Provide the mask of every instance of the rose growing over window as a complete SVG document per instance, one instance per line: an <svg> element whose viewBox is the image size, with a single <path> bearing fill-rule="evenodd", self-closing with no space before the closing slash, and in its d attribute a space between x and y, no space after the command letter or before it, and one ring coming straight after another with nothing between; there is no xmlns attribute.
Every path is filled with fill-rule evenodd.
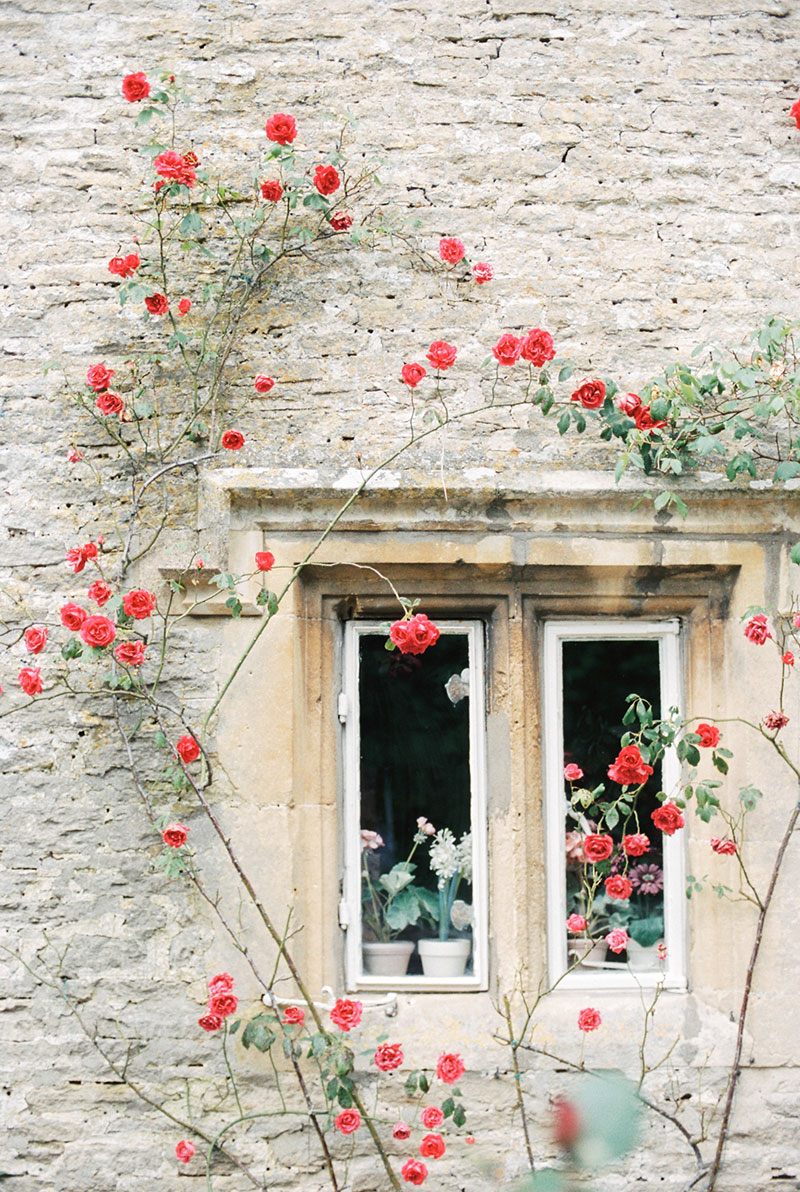
<svg viewBox="0 0 800 1192"><path fill-rule="evenodd" d="M584 773L580 767L574 763L567 765L564 769L564 777L566 781L573 782L578 781L584 777Z"/></svg>
<svg viewBox="0 0 800 1192"><path fill-rule="evenodd" d="M589 834L583 838L583 855L587 862L594 863L605 860L611 855L614 845L612 837L606 834Z"/></svg>
<svg viewBox="0 0 800 1192"><path fill-rule="evenodd" d="M607 895L611 898L617 900L626 900L630 898L633 888L631 881L627 878L619 874L615 874L605 879L605 890Z"/></svg>
<svg viewBox="0 0 800 1192"><path fill-rule="evenodd" d="M237 1011L238 1000L234 994L230 993L220 993L214 995L209 998L208 1005L209 1013L224 1019Z"/></svg>
<svg viewBox="0 0 800 1192"><path fill-rule="evenodd" d="M608 776L614 781L622 785L639 785L645 782L653 773L653 768L643 761L639 748L635 745L630 745L621 749L615 761L608 769Z"/></svg>
<svg viewBox="0 0 800 1192"><path fill-rule="evenodd" d="M394 622L390 628L390 639L403 654L421 654L438 640L440 633L436 625L431 622L425 614L420 613L409 618Z"/></svg>
<svg viewBox="0 0 800 1192"><path fill-rule="evenodd" d="M302 1025L304 1022L304 1010L296 1006L287 1006L284 1010L282 1022L287 1025Z"/></svg>
<svg viewBox="0 0 800 1192"><path fill-rule="evenodd" d="M645 834L637 833L623 836L622 845L624 852L630 856L637 857L642 855L649 851L650 847L650 840Z"/></svg>
<svg viewBox="0 0 800 1192"><path fill-rule="evenodd" d="M653 822L665 835L672 835L680 828L684 827L684 820L679 808L673 802L667 802L650 814Z"/></svg>

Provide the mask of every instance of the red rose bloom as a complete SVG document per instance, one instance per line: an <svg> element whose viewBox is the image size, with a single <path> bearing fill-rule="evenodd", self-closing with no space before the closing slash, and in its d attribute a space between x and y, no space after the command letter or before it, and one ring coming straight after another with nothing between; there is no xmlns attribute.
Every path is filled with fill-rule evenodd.
<svg viewBox="0 0 800 1192"><path fill-rule="evenodd" d="M744 633L748 640L755 644L762 645L772 636L768 629L767 617L763 614L759 614L750 619L744 629Z"/></svg>
<svg viewBox="0 0 800 1192"><path fill-rule="evenodd" d="M128 102L136 102L148 97L150 94L150 85L144 72L135 72L124 77L122 83L121 92Z"/></svg>
<svg viewBox="0 0 800 1192"><path fill-rule="evenodd" d="M330 226L336 231L342 231L349 230L353 223L352 217L348 214L344 212L335 212L330 219Z"/></svg>
<svg viewBox="0 0 800 1192"><path fill-rule="evenodd" d="M633 889L631 881L627 878L617 874L606 878L604 883L606 892L610 898L618 900L626 900L630 898Z"/></svg>
<svg viewBox="0 0 800 1192"><path fill-rule="evenodd" d="M604 383L598 380L585 381L571 394L571 401L579 403L586 409L596 409L602 406L606 391Z"/></svg>
<svg viewBox="0 0 800 1192"><path fill-rule="evenodd" d="M602 1023L602 1019L600 1014L595 1008L586 1008L580 1011L578 1018L578 1028L583 1031L588 1032L598 1029Z"/></svg>
<svg viewBox="0 0 800 1192"><path fill-rule="evenodd" d="M180 317L183 317L189 313L193 302L187 298L182 298L178 304L178 312Z"/></svg>
<svg viewBox="0 0 800 1192"><path fill-rule="evenodd" d="M137 640L137 641L122 643L116 647L114 653L116 658L121 664L129 666L140 666L145 660L145 647L144 642Z"/></svg>
<svg viewBox="0 0 800 1192"><path fill-rule="evenodd" d="M224 993L229 993L233 990L234 984L234 979L229 973L223 973L215 975L208 981L209 996L217 996Z"/></svg>
<svg viewBox="0 0 800 1192"><path fill-rule="evenodd" d="M764 725L767 729L776 731L786 726L789 722L789 718L782 712L771 711L764 718Z"/></svg>
<svg viewBox="0 0 800 1192"><path fill-rule="evenodd" d="M143 590L133 590L123 596L123 609L125 614L137 620L149 617L152 613L156 604L156 598L153 593Z"/></svg>
<svg viewBox="0 0 800 1192"><path fill-rule="evenodd" d="M125 257L116 257L111 259L108 264L108 269L112 274L117 275L124 279L131 277L139 267L141 263L138 254L130 254Z"/></svg>
<svg viewBox="0 0 800 1192"><path fill-rule="evenodd" d="M87 382L88 386L97 392L107 389L111 379L114 374L114 370L106 368L101 362L90 367L87 371Z"/></svg>
<svg viewBox="0 0 800 1192"><path fill-rule="evenodd" d="M407 1160L401 1169L401 1173L405 1181L414 1185L421 1185L427 1177L428 1173L425 1164L412 1158Z"/></svg>
<svg viewBox="0 0 800 1192"><path fill-rule="evenodd" d="M231 993L219 993L210 997L208 1003L208 1007L210 1014L223 1018L235 1013L238 1005L238 999Z"/></svg>
<svg viewBox="0 0 800 1192"><path fill-rule="evenodd" d="M465 246L459 239L452 237L441 238L439 245L439 255L442 260L450 264L455 264L461 261L465 255Z"/></svg>
<svg viewBox="0 0 800 1192"><path fill-rule="evenodd" d="M574 764L568 764L564 770L564 776L565 780L572 782L578 781L584 777L584 773L578 765Z"/></svg>
<svg viewBox="0 0 800 1192"><path fill-rule="evenodd" d="M390 639L400 650L404 654L423 654L427 648L438 640L440 633L437 627L430 621L426 615L419 613L410 618L397 621L390 626Z"/></svg>
<svg viewBox="0 0 800 1192"><path fill-rule="evenodd" d="M794 654L790 651L786 651L782 656L782 662L786 665L792 667L795 665L795 659Z"/></svg>
<svg viewBox="0 0 800 1192"><path fill-rule="evenodd" d="M450 1084L455 1084L465 1071L465 1066L459 1054L446 1053L442 1053L439 1057L437 1064L436 1077L445 1083Z"/></svg>
<svg viewBox="0 0 800 1192"><path fill-rule="evenodd" d="M399 1121L394 1126L392 1132L393 1138L403 1141L408 1139L410 1136L410 1127L404 1121Z"/></svg>
<svg viewBox="0 0 800 1192"><path fill-rule="evenodd" d="M188 764L197 759L200 754L200 746L192 736L187 735L181 737L176 744L176 752L184 763Z"/></svg>
<svg viewBox="0 0 800 1192"><path fill-rule="evenodd" d="M284 192L281 183L276 180L267 180L262 183L260 189L262 197L267 201L277 203L282 197Z"/></svg>
<svg viewBox="0 0 800 1192"><path fill-rule="evenodd" d="M302 1025L304 1021L304 1011L301 1007L289 1006L284 1009L283 1018L283 1023L289 1025Z"/></svg>
<svg viewBox="0 0 800 1192"><path fill-rule="evenodd" d="M229 430L223 433L221 440L221 446L226 449L231 450L238 450L242 448L245 442L243 434L237 430Z"/></svg>
<svg viewBox="0 0 800 1192"><path fill-rule="evenodd" d="M380 1071L390 1071L401 1066L404 1060L404 1055L400 1044L382 1044L377 1049L374 1055L374 1062Z"/></svg>
<svg viewBox="0 0 800 1192"><path fill-rule="evenodd" d="M494 275L493 268L489 263L483 262L478 262L473 266L472 273L474 281L479 285L485 284L492 280Z"/></svg>
<svg viewBox="0 0 800 1192"><path fill-rule="evenodd" d="M712 837L710 840L711 849L717 854L722 855L734 855L737 851L737 845L733 840L727 839L723 839Z"/></svg>
<svg viewBox="0 0 800 1192"><path fill-rule="evenodd" d="M432 366L438 370L444 371L452 366L455 361L457 350L455 346L449 344L444 341L436 341L431 344L427 354L427 358Z"/></svg>
<svg viewBox="0 0 800 1192"><path fill-rule="evenodd" d="M356 1110L352 1109L347 1109L339 1113L334 1120L334 1126L341 1132L346 1135L353 1133L360 1127L361 1121L360 1113Z"/></svg>
<svg viewBox="0 0 800 1192"><path fill-rule="evenodd" d="M76 574L83 570L87 561L97 557L97 546L93 543L87 543L80 547L72 548L69 549L66 556L66 561L72 565L74 573Z"/></svg>
<svg viewBox="0 0 800 1192"><path fill-rule="evenodd" d="M707 748L714 747L719 743L720 737L720 731L716 726L712 726L705 723L701 723L696 726L694 732L700 736L699 746Z"/></svg>
<svg viewBox="0 0 800 1192"><path fill-rule="evenodd" d="M198 163L195 154L183 156L174 151L170 150L157 155L153 163L156 174L169 181L173 181L190 188L194 186L197 180L195 167Z"/></svg>
<svg viewBox="0 0 800 1192"><path fill-rule="evenodd" d="M272 141L284 146L293 142L297 135L296 122L292 116L285 114L275 114L267 120L265 128L267 138Z"/></svg>
<svg viewBox="0 0 800 1192"><path fill-rule="evenodd" d="M164 294L156 292L152 295L143 299L147 310L150 314L160 316L166 314L168 310L168 300Z"/></svg>
<svg viewBox="0 0 800 1192"><path fill-rule="evenodd" d="M424 1136L420 1144L420 1152L421 1156L429 1158L439 1158L443 1156L446 1149L444 1141L441 1135L431 1133Z"/></svg>
<svg viewBox="0 0 800 1192"><path fill-rule="evenodd" d="M673 802L666 802L651 814L651 818L656 827L660 829L665 835L672 835L680 828L684 827L684 820L679 808Z"/></svg>
<svg viewBox="0 0 800 1192"><path fill-rule="evenodd" d="M73 448L69 452L67 457L69 463L74 463L78 462L83 459L82 453L78 450Z"/></svg>
<svg viewBox="0 0 800 1192"><path fill-rule="evenodd" d="M167 824L162 833L162 838L165 844L172 848L178 848L185 844L188 834L188 829L178 822Z"/></svg>
<svg viewBox="0 0 800 1192"><path fill-rule="evenodd" d="M275 560L274 555L269 550L255 553L255 562L257 570L263 572L268 572L273 567Z"/></svg>
<svg viewBox="0 0 800 1192"><path fill-rule="evenodd" d="M605 942L610 950L616 954L619 954L627 949L629 938L627 933L624 929L618 928L609 932L605 937Z"/></svg>
<svg viewBox="0 0 800 1192"><path fill-rule="evenodd" d="M545 330L536 328L531 330L522 342L521 358L540 368L547 362L555 357L555 350L552 335Z"/></svg>
<svg viewBox="0 0 800 1192"><path fill-rule="evenodd" d="M409 388L414 389L424 378L427 374L427 370L422 366L416 363L405 363L401 370L401 377L403 381Z"/></svg>
<svg viewBox="0 0 800 1192"><path fill-rule="evenodd" d="M611 836L603 834L587 834L583 840L583 855L587 862L596 863L607 859L613 851L614 843Z"/></svg>
<svg viewBox="0 0 800 1192"><path fill-rule="evenodd" d="M107 616L96 614L86 618L80 629L80 635L84 642L93 648L106 648L116 638L116 628L114 624Z"/></svg>
<svg viewBox="0 0 800 1192"><path fill-rule="evenodd" d="M362 1002L346 999L338 999L330 1012L331 1021L345 1033L360 1023L362 1014Z"/></svg>
<svg viewBox="0 0 800 1192"><path fill-rule="evenodd" d="M60 608L60 616L62 624L71 631L76 632L78 631L88 615L81 607L71 602L69 602Z"/></svg>
<svg viewBox="0 0 800 1192"><path fill-rule="evenodd" d="M614 781L622 785L638 785L644 783L653 772L653 768L644 762L638 747L634 745L629 745L621 749L614 763L609 767L608 776Z"/></svg>
<svg viewBox="0 0 800 1192"><path fill-rule="evenodd" d="M258 374L254 379L254 388L259 393L268 393L273 388L275 383L272 377L262 374Z"/></svg>
<svg viewBox="0 0 800 1192"><path fill-rule="evenodd" d="M800 99L798 99L792 106L789 111L790 116L794 118L796 124L800 129Z"/></svg>
<svg viewBox="0 0 800 1192"><path fill-rule="evenodd" d="M437 1106L428 1106L421 1112L420 1119L423 1126L428 1130L432 1130L441 1125L444 1120L444 1112Z"/></svg>
<svg viewBox="0 0 800 1192"><path fill-rule="evenodd" d="M180 1140L176 1146L175 1151L177 1159L183 1163L188 1163L194 1155L196 1148L190 1141L184 1140Z"/></svg>
<svg viewBox="0 0 800 1192"><path fill-rule="evenodd" d="M97 605L102 607L111 597L112 591L109 585L105 581L99 580L92 583L88 590L87 594L88 598L94 601Z"/></svg>
<svg viewBox="0 0 800 1192"><path fill-rule="evenodd" d="M566 926L569 933L573 934L577 934L586 930L587 922L585 917L579 914L573 913L566 919Z"/></svg>
<svg viewBox="0 0 800 1192"><path fill-rule="evenodd" d="M654 420L651 414L649 405L636 410L633 416L638 430L645 431L666 426L667 424L665 420Z"/></svg>
<svg viewBox="0 0 800 1192"><path fill-rule="evenodd" d="M511 334L506 333L501 336L497 344L493 347L492 352L499 364L509 366L514 364L519 359L522 347L522 340Z"/></svg>
<svg viewBox="0 0 800 1192"><path fill-rule="evenodd" d="M48 631L45 626L31 626L24 631L24 639L26 648L30 653L37 654L41 653L47 641Z"/></svg>
<svg viewBox="0 0 800 1192"><path fill-rule="evenodd" d="M106 391L98 394L96 401L96 406L104 416L117 415L121 413L124 409L124 402L120 395L114 392Z"/></svg>
<svg viewBox="0 0 800 1192"><path fill-rule="evenodd" d="M645 834L637 833L623 836L622 843L622 847L627 855L636 857L641 856L648 852L650 848L650 840Z"/></svg>
<svg viewBox="0 0 800 1192"><path fill-rule="evenodd" d="M215 1014L208 1014L198 1019L198 1025L204 1030L208 1032L213 1032L220 1029L223 1022L222 1018Z"/></svg>
<svg viewBox="0 0 800 1192"><path fill-rule="evenodd" d="M18 674L18 680L21 687L26 694L32 697L42 692L43 688L43 684L40 675L40 668L36 667L23 667Z"/></svg>
<svg viewBox="0 0 800 1192"><path fill-rule="evenodd" d="M324 166L319 164L315 169L315 173L313 181L315 187L320 194L324 196L332 194L339 188L341 181L338 173L334 167L330 165Z"/></svg>

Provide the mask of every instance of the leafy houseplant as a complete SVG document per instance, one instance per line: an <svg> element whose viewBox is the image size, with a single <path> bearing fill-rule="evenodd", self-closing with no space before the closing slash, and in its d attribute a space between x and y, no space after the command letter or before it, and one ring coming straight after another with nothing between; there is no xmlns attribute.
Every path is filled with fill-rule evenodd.
<svg viewBox="0 0 800 1192"><path fill-rule="evenodd" d="M366 968L373 974L398 975L405 973L414 945L412 941L398 941L396 937L422 919L435 926L438 908L436 897L431 891L414 883L416 864L411 860L417 848L427 837L420 828L414 836L412 849L405 861L398 862L387 873L381 873L372 859L377 851L384 847L384 841L378 833L367 830L361 832L362 854L362 925L369 938L363 944Z"/></svg>

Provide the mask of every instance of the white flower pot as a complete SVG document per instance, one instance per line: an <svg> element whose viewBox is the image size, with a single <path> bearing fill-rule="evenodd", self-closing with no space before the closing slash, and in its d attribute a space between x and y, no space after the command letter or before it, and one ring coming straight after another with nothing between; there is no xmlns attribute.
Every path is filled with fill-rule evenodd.
<svg viewBox="0 0 800 1192"><path fill-rule="evenodd" d="M422 939L417 942L424 976L438 978L462 977L471 951L472 942L468 939L457 939L444 941L436 939Z"/></svg>
<svg viewBox="0 0 800 1192"><path fill-rule="evenodd" d="M568 964L572 967L576 961L581 965L595 968L605 964L606 960L607 946L604 940L593 943L589 940L581 938L568 941Z"/></svg>
<svg viewBox="0 0 800 1192"><path fill-rule="evenodd" d="M409 962L414 949L414 942L397 940L389 942L364 942L362 946L364 970L366 974L380 976L402 976L406 974Z"/></svg>
<svg viewBox="0 0 800 1192"><path fill-rule="evenodd" d="M627 947L628 962L632 971L657 971L659 967L658 960L658 943L645 947L633 939L629 939Z"/></svg>

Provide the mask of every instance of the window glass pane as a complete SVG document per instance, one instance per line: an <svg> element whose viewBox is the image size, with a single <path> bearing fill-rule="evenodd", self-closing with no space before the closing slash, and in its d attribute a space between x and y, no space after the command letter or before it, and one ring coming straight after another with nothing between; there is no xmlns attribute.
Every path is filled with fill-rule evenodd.
<svg viewBox="0 0 800 1192"><path fill-rule="evenodd" d="M373 945L405 940L409 975L442 976L421 963L419 941L447 939L458 945L444 949L461 955L461 968L450 976L471 975L471 932L472 874L469 682L469 638L464 632L442 632L438 642L420 656L385 650L385 633L359 635L360 820L362 832L362 926L365 972L380 976L384 950ZM438 835L419 831L418 819L433 825Z"/></svg>
<svg viewBox="0 0 800 1192"><path fill-rule="evenodd" d="M634 887L630 899L622 900L607 897L602 881L594 897L589 929L593 937L603 936L616 927L624 928L633 942L628 949L616 955L601 942L588 955L585 938L569 934L569 959L585 956L581 967L592 968L631 964L632 968L657 969L656 944L664 938L664 874L661 832L655 828L649 815L659 805L654 794L661 789L661 768L657 765L630 815L611 828L581 814L580 808L568 810L566 826L567 875L567 914L586 914L587 899L585 885L594 868L583 860L582 839L589 832L599 831L612 837L615 846L611 859L611 874L625 874ZM621 720L627 708L625 697L634 692L652 704L655 719L660 715L659 642L631 639L566 641L562 645L564 765L577 764L585 776L573 785L591 790L603 783L606 795L616 799L623 789L607 775L620 749L620 738L626 729ZM651 843L648 851L639 856L628 856L621 848L622 836L643 833Z"/></svg>

